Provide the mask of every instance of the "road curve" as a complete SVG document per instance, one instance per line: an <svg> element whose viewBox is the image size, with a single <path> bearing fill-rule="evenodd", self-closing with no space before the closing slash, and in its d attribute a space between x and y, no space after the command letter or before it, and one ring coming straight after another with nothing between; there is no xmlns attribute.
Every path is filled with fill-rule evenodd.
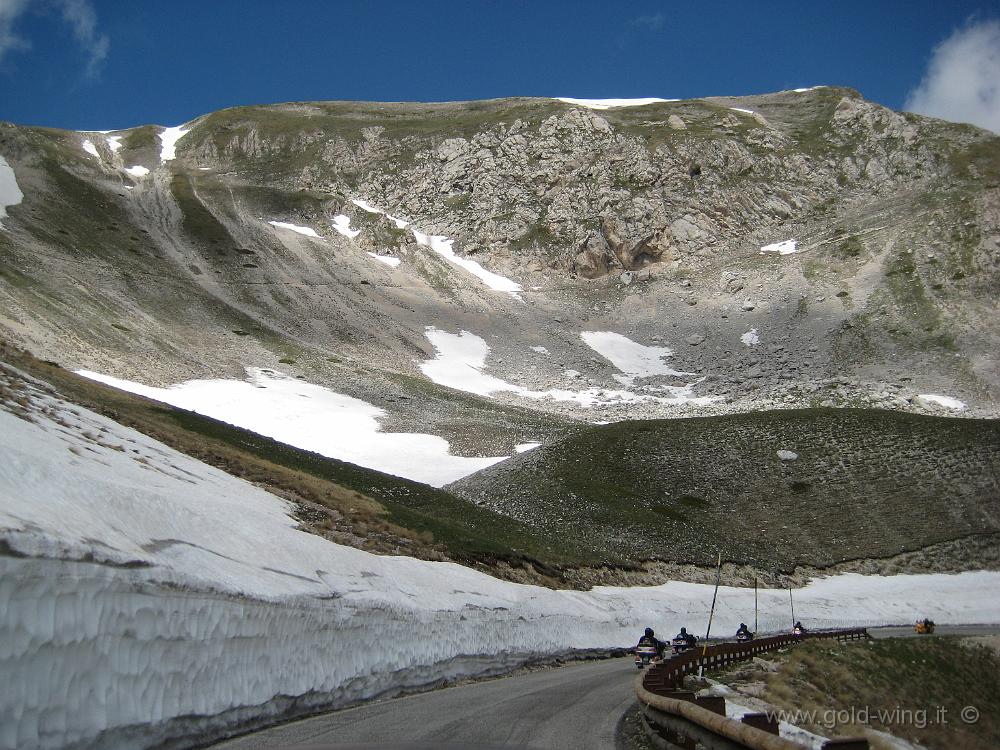
<svg viewBox="0 0 1000 750"><path fill-rule="evenodd" d="M618 722L636 698L632 690L638 673L631 658L617 658L532 672L512 677L481 682L355 707L285 724L215 744L213 750L309 749L364 747L393 748L531 748L587 750L613 750Z"/></svg>

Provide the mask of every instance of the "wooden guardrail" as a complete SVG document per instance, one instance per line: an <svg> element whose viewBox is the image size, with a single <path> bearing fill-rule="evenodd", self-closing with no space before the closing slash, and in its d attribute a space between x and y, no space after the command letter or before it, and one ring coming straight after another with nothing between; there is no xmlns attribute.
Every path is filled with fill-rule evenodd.
<svg viewBox="0 0 1000 750"><path fill-rule="evenodd" d="M651 668L637 681L636 693L643 706L644 727L650 736L663 742L665 747L693 748L697 744L716 750L743 748L751 750L804 750L802 744L777 736L777 722L765 714L749 714L738 720L726 718L725 699L720 696L698 696L683 689L683 677L700 669L717 669L738 661L749 659L759 654L813 639L860 640L870 638L865 628L843 630L809 631L801 635L779 635L746 642L728 642L695 647L672 657ZM867 739L830 740L823 745L824 750L869 750Z"/></svg>

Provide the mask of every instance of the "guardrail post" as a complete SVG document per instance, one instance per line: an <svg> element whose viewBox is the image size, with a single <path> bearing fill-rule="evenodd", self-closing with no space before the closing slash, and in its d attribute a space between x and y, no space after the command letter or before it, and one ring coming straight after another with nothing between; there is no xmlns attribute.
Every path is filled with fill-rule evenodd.
<svg viewBox="0 0 1000 750"><path fill-rule="evenodd" d="M775 735L779 735L779 726L778 722L775 718L764 713L746 713L741 718L742 723Z"/></svg>
<svg viewBox="0 0 1000 750"><path fill-rule="evenodd" d="M726 702L724 696L695 696L695 703L706 709L722 716L726 716Z"/></svg>
<svg viewBox="0 0 1000 750"><path fill-rule="evenodd" d="M853 738L845 738L843 739L835 739L827 741L821 746L822 750L870 750L870 746L867 739Z"/></svg>

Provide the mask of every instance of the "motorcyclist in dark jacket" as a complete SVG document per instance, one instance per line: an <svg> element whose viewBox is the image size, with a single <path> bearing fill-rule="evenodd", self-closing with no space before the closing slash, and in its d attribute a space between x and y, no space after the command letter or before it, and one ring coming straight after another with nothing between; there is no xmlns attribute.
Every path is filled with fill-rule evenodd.
<svg viewBox="0 0 1000 750"><path fill-rule="evenodd" d="M675 636L674 640L682 640L686 642L689 647L693 647L696 643L696 637L693 635L687 632L685 627L681 627L680 631L677 636Z"/></svg>
<svg viewBox="0 0 1000 750"><path fill-rule="evenodd" d="M745 623L741 623L736 633L736 637L738 638L742 636L745 638L749 638L752 637L752 633L748 629Z"/></svg>
<svg viewBox="0 0 1000 750"><path fill-rule="evenodd" d="M639 640L637 645L651 645L655 647L658 655L662 658L666 644L655 637L654 629L646 627L643 635Z"/></svg>

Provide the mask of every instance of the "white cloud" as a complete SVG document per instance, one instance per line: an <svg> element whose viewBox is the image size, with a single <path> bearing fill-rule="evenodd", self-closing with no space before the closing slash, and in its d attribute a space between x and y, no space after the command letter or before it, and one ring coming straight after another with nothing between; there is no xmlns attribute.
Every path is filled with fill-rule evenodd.
<svg viewBox="0 0 1000 750"><path fill-rule="evenodd" d="M1000 19L970 23L955 32L935 49L926 73L920 84L908 97L905 109L917 113L954 121L971 123L1000 133Z"/></svg>
<svg viewBox="0 0 1000 750"><path fill-rule="evenodd" d="M58 4L61 8L63 18L71 27L77 41L88 55L87 76L93 76L97 74L107 55L109 46L109 39L107 35L99 32L97 26L97 16L89 0L58 0Z"/></svg>
<svg viewBox="0 0 1000 750"><path fill-rule="evenodd" d="M85 73L89 77L96 75L107 56L110 42L108 36L99 31L96 13L90 0L0 0L0 63L8 53L27 49L31 47L30 42L19 36L15 29L17 20L30 8L42 13L53 10L57 11L63 20L71 29L74 37L88 57Z"/></svg>
<svg viewBox="0 0 1000 750"><path fill-rule="evenodd" d="M27 7L27 0L0 0L0 62L2 62L7 53L28 48L30 44L14 32L14 23Z"/></svg>
<svg viewBox="0 0 1000 750"><path fill-rule="evenodd" d="M664 25L666 20L664 14L660 13L641 16L632 20L632 25L644 28L653 31L660 30Z"/></svg>

